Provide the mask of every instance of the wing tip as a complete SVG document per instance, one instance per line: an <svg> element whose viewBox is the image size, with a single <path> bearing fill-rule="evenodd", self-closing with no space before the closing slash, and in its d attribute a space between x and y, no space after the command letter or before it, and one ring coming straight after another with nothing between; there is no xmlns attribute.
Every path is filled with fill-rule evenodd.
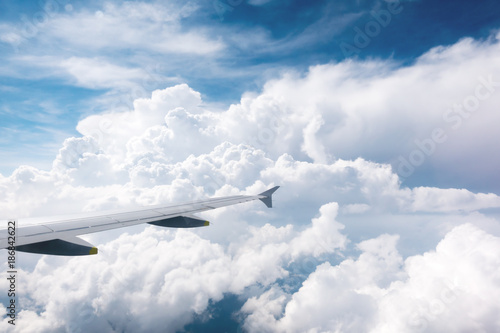
<svg viewBox="0 0 500 333"><path fill-rule="evenodd" d="M258 198L269 208L272 208L272 194L281 186L276 186L263 192L258 195L262 197Z"/></svg>

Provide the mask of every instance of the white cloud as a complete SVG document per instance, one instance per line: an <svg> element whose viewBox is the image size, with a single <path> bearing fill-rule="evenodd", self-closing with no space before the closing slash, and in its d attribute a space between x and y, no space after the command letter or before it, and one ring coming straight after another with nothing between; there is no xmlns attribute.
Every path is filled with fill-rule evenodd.
<svg viewBox="0 0 500 333"><path fill-rule="evenodd" d="M26 305L18 315L18 332L29 332L35 327L42 332L59 330L82 331L94 330L103 331L118 330L128 331L176 332L192 320L194 313L200 314L205 311L210 301L219 301L226 292L241 294L248 287L257 284L267 286L288 274L283 267L295 257L303 255L331 253L342 248L346 238L336 231L342 226L335 221L336 205L330 205L321 210L322 216L301 232L294 231L292 225L278 228L268 224L260 228L253 227L243 236L247 240L234 242L225 247L202 238L191 231L165 231L155 227L150 227L135 235L124 234L117 239L100 246L100 255L91 257L63 259L42 256L33 271L22 271L19 290L23 290L21 302ZM326 229L334 231L330 234L321 234ZM129 320L123 320L123 314L127 314ZM312 254L310 248L320 249ZM311 233L318 236L314 239L310 237ZM0 285L5 287L7 282L2 281Z"/></svg>
<svg viewBox="0 0 500 333"><path fill-rule="evenodd" d="M476 194L464 189L441 189L435 188L417 187L412 190L412 194L414 198L412 205L411 210L416 211L422 210L429 211L449 211L458 210L469 211L483 208L496 207L500 206L500 197L492 193L487 194L481 193Z"/></svg>
<svg viewBox="0 0 500 333"><path fill-rule="evenodd" d="M135 204L149 204L192 199L194 195L239 193L238 188L247 188L250 193L257 193L271 180L284 186L276 195L277 207L270 211L262 206L244 205L213 212L214 227L194 233L190 231L164 231L155 227L135 230L135 235L109 236L92 235L90 241L100 246L100 254L89 258L57 259L45 257L39 260L34 271L23 271L24 308L19 318L21 332L36 327L46 331L63 330L109 330L113 327L129 331L139 330L160 331L169 326L174 332L193 320L193 315L205 312L210 301L217 302L226 293L246 295L252 287L260 286L261 291L243 307L243 313L250 313L244 325L251 330L301 331L315 328L323 330L338 328L360 330L379 325L400 325L380 320L379 306L387 293L412 274L411 263L419 257L410 257L403 266L403 259L396 249L397 236L385 235L359 243L358 248L362 253L357 259L346 259L337 266L322 262L333 254L342 255L347 249L348 239L337 219L339 204L332 202L321 205L325 199L338 199L341 205L351 202L367 202L360 207L378 208L364 213L368 224L379 209L384 212L396 210L404 221L405 215L412 212L420 191L436 192L449 201L444 209L453 211L465 207L472 210L491 205L498 205L495 197L456 190L422 189L400 189L396 178L389 166L361 160L319 164L296 161L287 154L274 161L260 151L244 145L221 144L208 154L192 156L181 162L150 164L158 171L142 178L160 182L163 176L166 184L131 184L133 178L118 181L112 185L98 185L98 176L87 172L103 168L112 174L110 166L95 156L107 157L91 138L68 139L51 172L44 172L28 167L19 168L12 176L2 178L0 183L10 194L3 206L13 211L22 204L20 198L31 198L27 213L51 212L69 209L97 210ZM289 295L275 284L280 280L285 286L296 279L289 266L314 257L311 274L297 293ZM495 243L497 239L469 226L465 232L452 231L437 248L438 254L449 247L446 240L463 235L476 235L482 240L483 236ZM419 210L428 211L436 210L433 197L418 201ZM265 225L277 213L283 226ZM95 185L85 184L84 177L97 180ZM206 174L214 178L213 184L206 183ZM320 205L319 215L307 223L315 213ZM135 170L141 163L123 168ZM134 320L124 321L123 313ZM310 312L314 314L306 318L300 317ZM258 313L254 310L257 305L262 305ZM210 232L220 234L212 238Z"/></svg>
<svg viewBox="0 0 500 333"><path fill-rule="evenodd" d="M456 178L462 179L462 184L473 184L489 188L495 177L492 172L500 162L495 159L494 151L498 150L496 128L498 113L494 111L499 98L500 74L492 64L499 62L498 39L481 42L465 39L454 45L434 49L425 54L412 65L402 68L389 61L350 61L311 67L304 77L294 73L285 73L281 78L269 81L260 94L245 94L239 104L231 105L226 112L183 107L181 102L165 106L160 110L161 103L156 105L154 94L165 94L175 88L154 91L152 99L143 99L135 104L135 113L151 108L150 112L166 116L166 124L172 131L161 132L166 141L176 141L173 154L178 154L175 147L184 152L189 148L196 154L207 152L223 141L248 144L263 150L274 160L286 152L298 160L312 160L319 163L332 163L336 158L353 159L361 157L369 160L391 164L402 178L411 177L415 172L426 175L432 167L432 176L447 183ZM107 114L95 119L113 119L114 124L128 130L131 126L125 116L121 121ZM87 134L90 128L97 128L98 124L90 124L90 118L79 123L81 133ZM175 140L176 131L183 133L182 140ZM203 142L207 144L203 149L192 142ZM123 147L121 141L112 148ZM460 71L456 70L456 63L460 63ZM187 156L181 153L179 161Z"/></svg>
<svg viewBox="0 0 500 333"><path fill-rule="evenodd" d="M291 244L292 252L292 257L299 255L310 255L317 257L323 254L332 252L336 249L345 249L347 238L339 232L345 227L343 225L335 221L338 211L338 203L330 203L320 207L321 216L312 220L312 228L307 229L298 237L292 240Z"/></svg>
<svg viewBox="0 0 500 333"><path fill-rule="evenodd" d="M128 148L130 157L134 160L136 154L146 154L154 150L158 153L158 157L163 157L170 161L174 159L171 149L182 148L178 152L185 159L190 153L186 146L197 147L194 143L196 139L201 139L204 119L198 109L201 102L200 95L185 84L181 84L167 89L154 91L151 98L138 99L134 101L134 111L111 113L90 116L81 121L77 127L78 131L84 135L94 137L105 152L113 156L117 156L122 163ZM170 139L175 139L175 144L169 144ZM205 135L207 141L211 138ZM202 121L202 125L196 124ZM177 129L177 133L172 130Z"/></svg>
<svg viewBox="0 0 500 333"><path fill-rule="evenodd" d="M66 139L49 172L22 165L9 177L0 176L0 210L4 218L34 216L173 202L213 195L260 192L270 185L281 185L272 210L249 204L206 213L216 222L211 228L195 231L164 231L154 227L130 229L133 234L104 234L87 236L93 243L101 244L98 257L65 259L42 257L34 267L23 268L24 307L20 313L21 330L101 330L150 331L179 330L228 292L249 298L241 312L246 315L245 327L252 331L420 331L499 330L493 315L498 312L497 254L499 245L497 215L478 210L500 207L500 196L461 189L426 187L406 188L390 164L380 163L412 149L414 138L421 140L436 126L441 126L447 105L454 101L465 102L478 86L477 75L498 77L482 65L497 61L497 40L481 43L465 40L450 47L432 50L407 68L395 68L394 63L377 61L340 63L313 67L304 77L292 72L267 83L261 94L245 94L239 104L232 105L225 111L215 111L203 104L201 94L184 84L154 91L150 98L136 99L132 111L103 113L82 119L77 128L85 137ZM494 109L497 93L480 102L485 109L461 120L464 126L446 133L450 138L426 158L448 170L455 165L441 159L442 148L451 148L451 162L474 151L479 122L488 124L481 133L496 138ZM313 267L303 270L304 282L299 290L292 290L293 266L314 258ZM406 260L398 249L397 239L411 240L414 253ZM117 67L106 67L114 81ZM454 152L456 142L471 142ZM439 239L444 236L438 246L427 239ZM386 229L397 230L397 235L388 235ZM478 153L476 165L486 157ZM494 148L497 141L484 138ZM479 92L489 91L487 85L482 85ZM485 226L489 234L473 225ZM355 237L358 247L349 246ZM458 62L463 70L454 70Z"/></svg>
<svg viewBox="0 0 500 333"><path fill-rule="evenodd" d="M26 189L15 184L27 177L31 179L32 193L46 199L34 199L29 209L22 209L24 215L51 210L43 204L50 199L60 203L66 201L65 195L74 198L82 195L89 200L99 193L109 197L100 201L104 205L90 206L96 209L131 201L153 203L161 199L173 200L192 197L188 192L213 195L226 184L242 189L248 188L260 179L266 184L280 184L290 189L284 194L285 202L296 202L300 205L290 205L290 209L307 220L321 204L334 201L339 203L344 213L354 208L369 212L441 212L472 211L500 206L500 198L495 194L475 194L464 189L441 189L428 187L406 188L400 186L400 180L389 165L371 162L364 159L329 161L320 151L317 156L322 161L313 163L301 161L302 149L310 145L312 139L327 142L320 132L305 133L300 128L307 125L308 117L285 98L266 93L256 96L245 96L239 105L233 105L225 112L216 112L202 107L201 94L183 84L152 92L151 98L136 99L133 111L106 113L87 117L79 123L78 130L87 137L67 139L54 163L52 172L47 172L25 167L18 170L11 176L0 179L4 187L21 191L4 201L4 214L16 210ZM82 202L63 206L65 210L85 207ZM268 84L275 89L289 80L285 78ZM311 202L313 209L300 211ZM312 69L308 81L315 75L316 69ZM120 188L125 189L119 196L115 192ZM330 69L334 74L337 67L346 65L337 65ZM321 123L313 120L313 127ZM181 192L176 197L174 189ZM280 154L283 150L291 153Z"/></svg>
<svg viewBox="0 0 500 333"><path fill-rule="evenodd" d="M226 44L211 27L204 27L200 24L192 25L185 24L183 20L196 15L200 9L192 2L171 1L164 3L125 2L121 3L108 2L84 7L68 5L66 7L55 1L50 1L45 4L50 8L34 7L35 12L22 14L21 18L11 24L0 24L0 42L11 44L12 50L7 49L2 66L4 76L27 80L54 80L58 83L89 89L101 90L89 104L89 97L85 101L87 105L75 107L77 112L88 115L88 108L94 108L100 110L124 108L130 109L135 99L145 96L158 87L185 81L181 77L193 71L198 66L211 69L217 68L215 62L226 48Z"/></svg>
<svg viewBox="0 0 500 333"><path fill-rule="evenodd" d="M131 81L138 81L149 74L143 70L123 67L110 63L103 59L71 57L53 65L59 67L73 77L76 81L76 85L79 86L95 89L104 88L131 88Z"/></svg>
<svg viewBox="0 0 500 333"><path fill-rule="evenodd" d="M499 41L493 38L484 42L465 39L452 46L434 49L425 54L412 65L401 67L390 61L346 61L339 63L311 67L304 77L294 73L286 73L282 78L269 81L258 96L245 95L239 104L232 105L219 122L220 132L232 138L233 142L246 142L263 149L274 157L287 153L300 160L309 158L319 162L331 162L333 158L353 159L360 157L381 162L391 162L401 176L408 177L424 163L432 166L436 178L449 179L461 178L466 182L477 181L481 174L499 163L493 156L499 140L493 124L498 123L498 113L494 110L499 98L500 73L493 64L500 61L498 55ZM488 184L491 179L483 179L482 186ZM460 71L455 70L460 63ZM462 105L457 109L453 105Z"/></svg>
<svg viewBox="0 0 500 333"><path fill-rule="evenodd" d="M28 40L37 39L42 41L48 39L55 43L59 43L86 53L90 51L143 49L164 54L199 54L207 55L223 49L224 45L220 40L212 38L206 32L188 29L181 27L180 20L193 14L198 8L191 3L183 4L171 2L162 4L131 2L116 4L107 2L98 10L89 10L85 9L68 11L56 10L48 11L41 11L37 13L45 19L40 23L37 16L27 17L17 26L0 26L0 40L19 46Z"/></svg>
<svg viewBox="0 0 500 333"><path fill-rule="evenodd" d="M311 160L321 163L332 163L336 158L349 159L364 158L368 160L391 164L401 177L430 177L450 186L459 178L461 187L474 185L475 190L484 188L495 192L496 174L500 161L495 158L499 140L494 124L498 123L498 114L495 110L499 98L498 87L500 83L498 39L494 36L484 42L466 38L453 45L434 48L416 60L414 64L402 67L396 62L379 60L357 61L351 60L311 67L305 75L286 70L281 78L268 81L260 94L245 94L239 103L233 105L225 112L202 110L165 108L162 118L170 111L167 121L169 127L178 126L178 131L197 123L198 131L190 131L189 139L168 147L183 152L194 149L194 155L208 152L223 141L249 144L266 151L274 160L286 152L298 160ZM168 59L133 57L126 59L118 56L105 58L95 53L103 49L125 52L131 48L164 52L183 52L197 56L192 62L183 55L184 68L199 68L199 54L221 56L226 44L215 37L218 33L197 27L192 30L181 29L181 18L193 16L198 9L189 4L174 3L164 4L125 3L119 5L107 4L99 11L56 12L39 30L40 42L50 40L73 44L78 51L69 53L33 52L13 58L16 69L20 63L39 64L28 73L33 77L63 77L80 86L113 90L101 99L113 109L132 106L130 102L161 85L181 81L178 77L169 77L169 64L179 61L173 53ZM122 112L122 121L108 115L106 120L119 123L126 137L131 126L127 121L138 121L135 117L128 118ZM87 133L92 120L88 117L78 128ZM175 132L163 130L164 141L170 141ZM123 143L120 139L112 148L123 151ZM204 56L203 67L221 69L219 65L210 66ZM98 122L92 125L93 130L103 132ZM159 71L151 70L161 63L165 68ZM197 142L211 143L202 149ZM138 124L140 135L144 135L144 128ZM89 38L73 38L81 33ZM3 26L4 33L15 33ZM180 50L176 43L189 49ZM167 45L165 51L157 44Z"/></svg>
<svg viewBox="0 0 500 333"><path fill-rule="evenodd" d="M277 332L361 331L366 332L430 332L497 331L500 326L494 314L499 310L496 300L500 291L500 287L496 277L499 273L498 260L494 254L500 248L500 240L469 224L465 224L454 229L440 242L435 251L407 258L404 262L395 248L397 237L385 235L358 244L362 253L356 260L348 259L335 266L327 263L319 266L307 279L296 293L289 295L274 289L248 300L241 310L246 314L245 328L252 332L262 331Z"/></svg>
<svg viewBox="0 0 500 333"><path fill-rule="evenodd" d="M452 230L436 247L436 251L406 259L405 268L408 275L408 280L393 283L389 289L386 298L382 300L381 323L378 327L378 331L384 331L401 327L407 327L406 331L439 331L444 329L451 332L460 332L469 330L488 331L495 331L499 329L498 323L490 314L497 311L499 306L492 301L500 291L496 278L498 274L498 260L492 255L500 245L500 240L469 224L465 224ZM406 309L391 320L386 319L397 309Z"/></svg>

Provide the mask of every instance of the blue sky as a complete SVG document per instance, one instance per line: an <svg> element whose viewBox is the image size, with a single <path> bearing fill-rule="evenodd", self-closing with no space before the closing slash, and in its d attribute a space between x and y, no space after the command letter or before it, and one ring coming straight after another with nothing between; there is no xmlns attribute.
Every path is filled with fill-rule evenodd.
<svg viewBox="0 0 500 333"><path fill-rule="evenodd" d="M500 137L498 133L500 93L500 6L497 1L364 0L334 1L253 0L171 1L7 1L0 2L0 218L24 218L160 204L242 193L257 193L278 184L273 210L254 203L203 213L212 226L198 230L168 230L142 226L84 236L85 240L99 247L99 255L88 258L66 258L20 254L23 296L20 332L113 331L220 331L277 332L332 331L351 332L500 331L493 313L498 313L498 259L490 254L500 252ZM0 311L6 298L0 292ZM0 291L7 285L0 279Z"/></svg>

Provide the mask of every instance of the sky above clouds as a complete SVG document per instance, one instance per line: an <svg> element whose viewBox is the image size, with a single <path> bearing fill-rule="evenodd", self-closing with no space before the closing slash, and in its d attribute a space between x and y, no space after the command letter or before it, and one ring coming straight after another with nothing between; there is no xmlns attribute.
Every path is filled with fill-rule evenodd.
<svg viewBox="0 0 500 333"><path fill-rule="evenodd" d="M207 197L259 192L280 184L271 210L257 201L201 214L213 223L209 228L182 230L145 226L88 235L83 238L99 247L99 255L78 259L18 253L20 306L17 331L22 332L224 332L499 332L500 218L500 136L496 127L500 122L500 6L496 1L364 0L349 1L241 0L132 2L51 0L42 2L3 1L0 6L0 219L27 218L194 200ZM0 293L1 309L7 304L6 293ZM0 290L7 290L7 280L2 279ZM10 327L3 316L2 330Z"/></svg>

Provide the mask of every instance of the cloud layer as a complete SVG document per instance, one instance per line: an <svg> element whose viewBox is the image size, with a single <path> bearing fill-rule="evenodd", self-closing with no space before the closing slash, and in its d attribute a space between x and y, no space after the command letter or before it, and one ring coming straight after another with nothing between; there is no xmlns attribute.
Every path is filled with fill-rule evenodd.
<svg viewBox="0 0 500 333"><path fill-rule="evenodd" d="M497 192L495 171L500 165L495 153L499 149L495 125L499 121L495 106L499 103L500 73L494 64L499 62L499 42L495 35L490 40L481 42L466 38L451 46L435 48L418 58L412 66L400 67L392 61L352 61L311 67L306 75L290 72L266 84L260 94L244 94L239 104L234 104L225 112L215 112L202 107L199 94L182 85L154 92L152 98L135 100L133 112L95 116L80 122L78 129L82 134L92 136L100 140L105 151L125 153L126 143L130 155L158 141L157 150L171 161L181 161L191 153L197 155L213 148L222 141L247 144L263 150L274 160L286 152L296 159L328 164L338 159L355 159L359 157L378 162L391 164L401 179L416 183L421 179L433 179L437 184L452 185L454 180L460 179L460 186ZM168 128L150 127L153 123L157 124L162 118ZM141 136L129 142L129 133ZM193 142L204 142L203 148ZM176 108L171 105L183 105Z"/></svg>
<svg viewBox="0 0 500 333"><path fill-rule="evenodd" d="M179 331L229 293L236 295L245 303L241 309L234 309L243 328L251 332L388 331L408 332L431 331L498 331L498 261L494 254L500 250L498 220L499 196L494 193L478 193L464 188L408 187L401 181L431 164L436 175L463 176L475 184L486 160L491 166L500 163L487 149L498 150L496 105L499 74L490 64L498 62L498 39L481 42L465 39L452 46L433 49L405 68L390 61L348 61L312 67L305 75L289 72L265 85L260 93L247 93L225 111L204 103L201 94L184 83L152 92L151 97L135 99L132 111L99 113L80 120L77 129L83 136L66 139L49 171L22 165L9 176L0 176L0 210L3 218L30 217L190 200L209 196L259 192L273 185L280 185L272 211L257 202L204 213L214 224L210 228L192 231L139 227L84 237L101 248L99 256L72 259L21 255L19 332L122 331ZM485 173L493 184L496 174ZM0 289L7 288L7 280L0 281ZM403 171L400 156L408 162ZM463 161L473 157L474 163Z"/></svg>
<svg viewBox="0 0 500 333"><path fill-rule="evenodd" d="M452 230L438 245L435 250L403 260L396 248L397 236L384 235L357 244L361 253L358 258L348 259L335 266L327 263L318 266L302 284L301 288L291 296L278 287L274 286L260 296L249 299L241 310L246 316L244 327L251 332L434 332L444 331L453 332L476 331L492 332L498 330L500 324L493 318L498 308L494 299L500 291L497 277L499 273L498 259L492 254L500 245L500 240L469 224L465 224Z"/></svg>

